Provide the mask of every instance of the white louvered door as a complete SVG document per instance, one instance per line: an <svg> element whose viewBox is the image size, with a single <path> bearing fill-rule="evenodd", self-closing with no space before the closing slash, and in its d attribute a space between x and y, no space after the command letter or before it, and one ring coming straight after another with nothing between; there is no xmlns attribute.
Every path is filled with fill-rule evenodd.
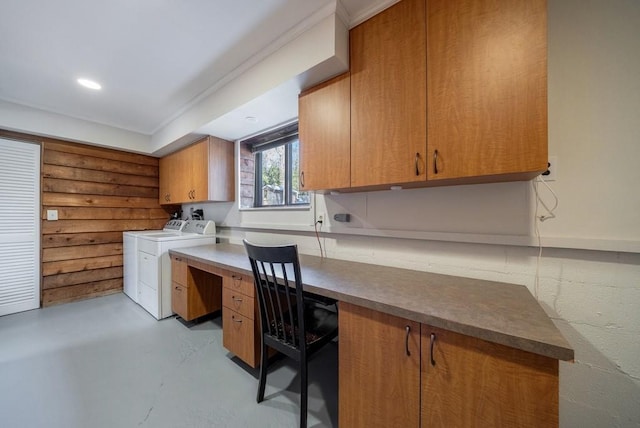
<svg viewBox="0 0 640 428"><path fill-rule="evenodd" d="M40 149L40 145L3 139L0 138L0 316L40 307Z"/></svg>

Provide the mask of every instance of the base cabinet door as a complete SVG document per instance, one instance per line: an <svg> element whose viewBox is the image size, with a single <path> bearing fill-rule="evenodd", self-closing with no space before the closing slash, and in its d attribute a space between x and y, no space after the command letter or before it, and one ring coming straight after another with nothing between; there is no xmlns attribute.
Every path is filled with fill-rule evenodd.
<svg viewBox="0 0 640 428"><path fill-rule="evenodd" d="M422 324L421 355L421 427L558 427L558 361L553 359Z"/></svg>
<svg viewBox="0 0 640 428"><path fill-rule="evenodd" d="M340 301L339 309L339 426L353 428L379 428L399 427L406 428L419 427L420 397L420 324L390 315Z"/></svg>

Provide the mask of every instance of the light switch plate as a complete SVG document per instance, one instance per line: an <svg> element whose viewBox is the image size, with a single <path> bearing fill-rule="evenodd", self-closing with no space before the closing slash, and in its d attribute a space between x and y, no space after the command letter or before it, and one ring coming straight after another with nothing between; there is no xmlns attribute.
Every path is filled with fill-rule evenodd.
<svg viewBox="0 0 640 428"><path fill-rule="evenodd" d="M47 220L51 221L55 221L58 220L58 211L56 210L47 210Z"/></svg>

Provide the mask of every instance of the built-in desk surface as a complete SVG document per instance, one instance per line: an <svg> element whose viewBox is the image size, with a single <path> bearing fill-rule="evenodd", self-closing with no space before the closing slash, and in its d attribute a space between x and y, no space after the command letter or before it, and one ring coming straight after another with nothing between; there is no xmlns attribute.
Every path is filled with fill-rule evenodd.
<svg viewBox="0 0 640 428"><path fill-rule="evenodd" d="M430 325L560 360L574 360L574 351L533 296L525 286L432 273L304 255L300 255L302 279L305 289L315 293ZM175 249L169 253L183 258L190 264L225 269L251 275L251 268L243 246L229 244L212 245Z"/></svg>

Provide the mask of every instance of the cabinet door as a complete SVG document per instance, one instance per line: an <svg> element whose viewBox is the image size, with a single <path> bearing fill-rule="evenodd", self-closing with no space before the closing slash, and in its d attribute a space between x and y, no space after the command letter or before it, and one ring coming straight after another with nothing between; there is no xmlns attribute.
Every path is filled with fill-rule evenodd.
<svg viewBox="0 0 640 428"><path fill-rule="evenodd" d="M170 155L159 159L159 201L160 205L169 204L171 203L170 185L171 167L171 160Z"/></svg>
<svg viewBox="0 0 640 428"><path fill-rule="evenodd" d="M422 401L421 408L422 426L535 427L558 427L558 361L553 359L463 335L422 325L422 359L421 363ZM431 347L431 334L436 340Z"/></svg>
<svg viewBox="0 0 640 428"><path fill-rule="evenodd" d="M362 186L399 183L425 180L426 132L426 33L425 0L403 0L354 28L350 31L351 73L351 185L355 187Z"/></svg>
<svg viewBox="0 0 640 428"><path fill-rule="evenodd" d="M209 138L188 147L184 152L186 163L185 169L188 171L188 176L186 190L187 192L186 197L188 202L204 201L208 200L208 184L209 162Z"/></svg>
<svg viewBox="0 0 640 428"><path fill-rule="evenodd" d="M214 137L209 137L208 181L208 191L207 200L214 201L235 201L235 166L234 143Z"/></svg>
<svg viewBox="0 0 640 428"><path fill-rule="evenodd" d="M181 179L182 163L181 151L167 155L159 160L159 201L161 205L172 204L178 204L183 202L181 188L182 184Z"/></svg>
<svg viewBox="0 0 640 428"><path fill-rule="evenodd" d="M344 302L339 302L339 426L344 427L400 427L407 428L419 426L420 397L420 325L414 322Z"/></svg>
<svg viewBox="0 0 640 428"><path fill-rule="evenodd" d="M348 188L350 184L350 75L346 73L328 81L301 94L299 98L299 129L300 151L300 187L304 190L318 190Z"/></svg>
<svg viewBox="0 0 640 428"><path fill-rule="evenodd" d="M507 174L520 174L522 179L532 178L547 168L547 81L546 0L428 0L427 5L427 42L428 180Z"/></svg>

